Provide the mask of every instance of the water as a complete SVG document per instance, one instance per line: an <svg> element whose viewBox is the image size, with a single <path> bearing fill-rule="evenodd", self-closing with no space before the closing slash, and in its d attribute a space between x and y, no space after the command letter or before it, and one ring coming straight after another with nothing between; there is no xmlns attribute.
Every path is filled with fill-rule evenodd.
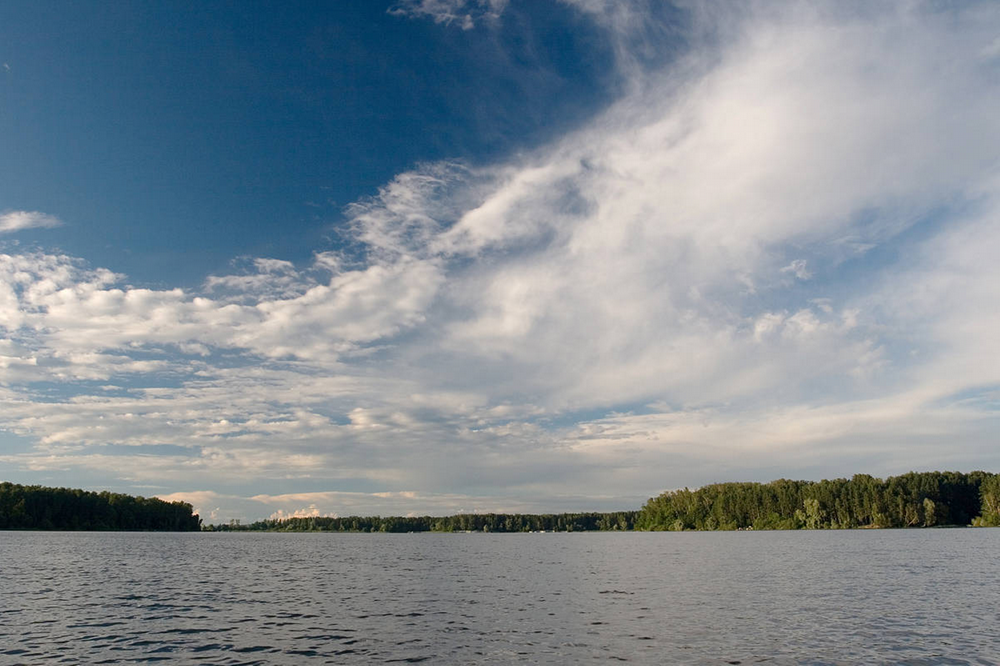
<svg viewBox="0 0 1000 666"><path fill-rule="evenodd" d="M333 664L407 663L464 664L627 662L638 664L837 664L841 663L1000 664L1000 529L736 533L420 534L212 534L0 532L0 664L88 663Z"/></svg>

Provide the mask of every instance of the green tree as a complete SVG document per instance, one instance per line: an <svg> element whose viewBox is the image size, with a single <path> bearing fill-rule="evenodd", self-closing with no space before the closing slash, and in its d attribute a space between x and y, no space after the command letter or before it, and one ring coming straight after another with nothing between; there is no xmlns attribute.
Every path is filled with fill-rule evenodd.
<svg viewBox="0 0 1000 666"><path fill-rule="evenodd" d="M929 527L937 524L936 505L934 501L927 496L923 501L924 514L923 525Z"/></svg>
<svg viewBox="0 0 1000 666"><path fill-rule="evenodd" d="M978 526L1000 526L1000 475L994 475L983 480L980 488L981 502L980 515L975 519L974 524Z"/></svg>

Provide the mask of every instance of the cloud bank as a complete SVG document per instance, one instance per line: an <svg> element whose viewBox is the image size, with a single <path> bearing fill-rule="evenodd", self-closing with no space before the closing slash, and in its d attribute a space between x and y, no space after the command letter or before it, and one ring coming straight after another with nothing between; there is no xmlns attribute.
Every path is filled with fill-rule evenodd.
<svg viewBox="0 0 1000 666"><path fill-rule="evenodd" d="M430 163L400 174L373 196L347 207L352 244L299 267L275 258L246 258L233 275L208 276L201 291L134 289L121 275L54 252L0 255L0 397L3 428L33 443L29 451L0 456L6 466L43 473L100 469L125 482L203 493L217 515L273 515L513 509L535 510L631 507L664 488L728 479L900 472L912 468L1000 468L995 442L1000 374L994 342L1000 321L1000 197L997 35L1000 17L985 3L944 10L930 4L696 4L684 12L688 49L666 64L641 57L652 16L644 5L576 1L566 11L587 11L619 46L622 97L585 126L545 146L492 165ZM464 25L471 10L502 15L503 3L407 2L393 10Z"/></svg>

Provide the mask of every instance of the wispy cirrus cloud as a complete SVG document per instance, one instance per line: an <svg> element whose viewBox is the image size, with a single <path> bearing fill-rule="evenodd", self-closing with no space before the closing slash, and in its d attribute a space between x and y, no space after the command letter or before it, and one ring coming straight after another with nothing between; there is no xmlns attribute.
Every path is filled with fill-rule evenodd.
<svg viewBox="0 0 1000 666"><path fill-rule="evenodd" d="M13 210L0 213L0 234L8 233L35 228L48 228L57 227L62 225L62 221L55 216L36 211Z"/></svg>
<svg viewBox="0 0 1000 666"><path fill-rule="evenodd" d="M417 18L427 18L446 25L456 24L464 30L472 29L478 21L485 19L494 20L498 18L508 4L508 0L400 0L387 11L392 14Z"/></svg>
<svg viewBox="0 0 1000 666"><path fill-rule="evenodd" d="M801 280L807 280L811 278L812 274L808 268L807 261L803 259L795 259L788 265L780 269L782 273L788 273Z"/></svg>

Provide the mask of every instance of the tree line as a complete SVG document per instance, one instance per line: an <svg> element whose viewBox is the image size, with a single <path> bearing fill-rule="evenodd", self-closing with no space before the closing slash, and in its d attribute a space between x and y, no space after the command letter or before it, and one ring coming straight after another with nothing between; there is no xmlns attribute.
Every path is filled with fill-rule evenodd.
<svg viewBox="0 0 1000 666"><path fill-rule="evenodd" d="M333 517L300 517L257 521L249 524L242 524L237 521L226 524L205 527L214 531L278 531L371 532L397 533L414 532L497 532L502 533L552 531L610 531L634 529L637 510L606 513L522 514L487 513L481 514L461 514L443 517L422 516L418 517L369 516Z"/></svg>
<svg viewBox="0 0 1000 666"><path fill-rule="evenodd" d="M734 482L713 484L694 490L669 491L648 500L641 510L604 513L530 514L465 514L443 517L304 517L210 526L206 529L226 531L441 532L466 531L491 532L646 530L766 530L928 527L950 525L1000 526L1000 475L979 471L969 473L953 472L913 472L883 479L860 473L851 478L816 481L777 480L768 483Z"/></svg>
<svg viewBox="0 0 1000 666"><path fill-rule="evenodd" d="M201 521L190 504L181 502L168 502L155 498L148 498L108 492L93 492L76 489L29 486L3 482L0 485L0 529L69 530L139 530L162 531L192 531L200 529Z"/></svg>
<svg viewBox="0 0 1000 666"><path fill-rule="evenodd" d="M640 511L533 514L492 513L410 517L391 516L303 517L204 526L190 504L114 493L0 483L0 529L105 530L317 531L332 532L538 532L659 530L822 529L929 527L944 525L1000 526L1000 475L977 471L969 473L951 472L914 472L882 479L859 473L850 479L808 481L781 479L767 483L745 482L718 483L691 490L668 491L647 501Z"/></svg>
<svg viewBox="0 0 1000 666"><path fill-rule="evenodd" d="M815 482L782 479L766 483L719 483L692 490L669 491L647 501L636 519L636 529L650 530L822 529L930 527L940 525L1000 526L1000 475L977 471L971 473L949 472L909 473L883 479L859 473L850 479L842 478Z"/></svg>

